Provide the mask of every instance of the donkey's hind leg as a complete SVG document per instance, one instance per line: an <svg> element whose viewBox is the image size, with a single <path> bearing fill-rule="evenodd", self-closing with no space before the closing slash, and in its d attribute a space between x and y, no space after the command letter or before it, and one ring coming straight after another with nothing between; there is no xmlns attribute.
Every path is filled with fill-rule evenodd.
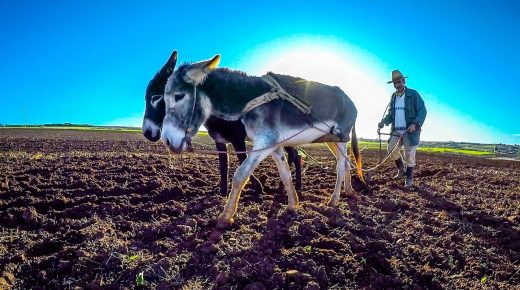
<svg viewBox="0 0 520 290"><path fill-rule="evenodd" d="M297 193L292 182L291 173L289 165L287 162L285 155L281 147L279 147L271 153L271 155L277 166L279 173L288 195L288 210L294 211L298 206L298 198Z"/></svg>
<svg viewBox="0 0 520 290"><path fill-rule="evenodd" d="M346 159L347 161L348 156L346 152L346 143L326 143L331 151L335 156L337 160L336 170L337 172L337 178L335 186L334 191L327 204L333 207L337 207L339 203L340 194L342 185L342 183L346 182L346 175L348 176L349 186L350 184L350 168L347 164ZM348 188L347 191L348 194Z"/></svg>
<svg viewBox="0 0 520 290"><path fill-rule="evenodd" d="M344 179L344 189L347 196L354 196L355 194L351 184L351 161L349 155L345 154L345 159L346 173Z"/></svg>
<svg viewBox="0 0 520 290"><path fill-rule="evenodd" d="M301 157L298 152L298 149L295 147L284 147L284 148L287 153L287 157L289 165L290 168L292 163L293 165L294 163L295 171L295 188L300 191L301 191L302 187L301 180L302 162Z"/></svg>
<svg viewBox="0 0 520 290"><path fill-rule="evenodd" d="M272 149L268 149L255 151L255 148L267 148L261 144L260 146L254 146L252 152L237 169L233 177L231 190L224 209L217 219L217 228L225 228L233 223L233 217L237 209L241 191L252 173L259 163L269 155L272 151Z"/></svg>

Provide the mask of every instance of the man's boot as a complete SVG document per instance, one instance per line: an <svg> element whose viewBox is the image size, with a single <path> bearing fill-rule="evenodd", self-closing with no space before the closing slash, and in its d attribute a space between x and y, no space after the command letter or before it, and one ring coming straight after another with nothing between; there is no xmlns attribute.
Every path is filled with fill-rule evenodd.
<svg viewBox="0 0 520 290"><path fill-rule="evenodd" d="M404 162L403 164L402 158L398 158L400 159L395 160L395 163L398 170L398 173L392 178L396 179L399 179L405 177L406 174L405 169Z"/></svg>
<svg viewBox="0 0 520 290"><path fill-rule="evenodd" d="M406 176L405 187L412 187L413 185L413 171L414 167L407 167L406 172Z"/></svg>

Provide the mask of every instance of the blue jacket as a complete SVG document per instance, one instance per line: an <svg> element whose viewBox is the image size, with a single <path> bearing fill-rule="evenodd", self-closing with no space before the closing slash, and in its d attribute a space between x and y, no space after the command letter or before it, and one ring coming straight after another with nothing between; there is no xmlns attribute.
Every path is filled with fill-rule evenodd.
<svg viewBox="0 0 520 290"><path fill-rule="evenodd" d="M406 87L405 92L405 114L406 126L408 127L412 124L416 124L416 131L412 133L407 132L404 136L405 139L404 142L412 146L418 146L420 139L421 128L425 120L427 112L425 105L423 100L417 91L413 89ZM394 126L395 114L394 110L395 104L396 93L393 93L391 99L387 115L383 118L382 122L386 125L391 125L391 131L394 132Z"/></svg>

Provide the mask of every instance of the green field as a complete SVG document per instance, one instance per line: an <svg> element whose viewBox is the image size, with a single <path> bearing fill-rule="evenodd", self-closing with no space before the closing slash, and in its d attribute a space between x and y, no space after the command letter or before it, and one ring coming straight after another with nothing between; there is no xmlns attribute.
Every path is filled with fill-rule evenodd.
<svg viewBox="0 0 520 290"><path fill-rule="evenodd" d="M121 127L101 126L79 125L73 125L69 126L67 125L45 126L34 126L12 125L0 127L0 129L44 129L67 130L91 131L103 131L126 132L141 132L141 128L127 127Z"/></svg>
<svg viewBox="0 0 520 290"><path fill-rule="evenodd" d="M457 143L447 143L441 142L437 143L433 142L428 142L424 144L420 144L417 150L421 152L436 153L445 153L460 154L476 156L490 156L494 155L493 152L494 145L488 144ZM360 148L376 150L379 150L380 146L378 141L365 141L360 141ZM387 144L384 140L381 145L383 150L386 150ZM471 146L460 146L460 144L471 144Z"/></svg>
<svg viewBox="0 0 520 290"><path fill-rule="evenodd" d="M78 125L64 126L58 125L60 126L36 126L10 125L8 126L1 126L0 129L44 129L67 130L90 131L98 131L121 132L132 132L141 133L142 129L138 127L126 127L104 126ZM198 135L205 136L209 134L203 131L198 133Z"/></svg>
<svg viewBox="0 0 520 290"><path fill-rule="evenodd" d="M436 153L448 153L461 154L477 156L490 156L494 155L492 152L467 149L450 148L438 147L419 147L418 150L423 152Z"/></svg>
<svg viewBox="0 0 520 290"><path fill-rule="evenodd" d="M417 150L421 152L435 153L462 154L466 155L490 157L497 156L494 152L498 145L493 144L485 144L461 142L421 142ZM135 127L122 127L102 126L80 125L62 125L56 124L58 125L45 125L33 126L13 125L0 127L0 129L43 129L66 130L93 131L124 132L128 132L141 133L141 128ZM381 144L376 140L362 140L359 142L361 150L379 150ZM520 158L518 150L518 146L510 145L510 147L517 151L509 157L516 158ZM387 143L385 139L381 145L382 150L386 150ZM202 131L197 134L205 138L209 133ZM509 146L501 144L498 146Z"/></svg>

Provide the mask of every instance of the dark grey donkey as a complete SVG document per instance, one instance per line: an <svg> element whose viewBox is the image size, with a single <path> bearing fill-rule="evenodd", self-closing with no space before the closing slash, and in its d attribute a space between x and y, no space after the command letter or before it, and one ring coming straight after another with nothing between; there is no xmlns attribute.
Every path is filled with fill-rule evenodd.
<svg viewBox="0 0 520 290"><path fill-rule="evenodd" d="M220 193L225 196L228 192L227 188L228 184L228 159L226 143L231 143L237 153L240 164L245 160L247 156L244 152L246 151L245 139L247 135L243 124L239 120L233 121L229 121L214 117L209 117L204 124L208 131L208 133L215 141L216 148L219 152L220 187ZM155 142L160 139L163 120L165 116L165 108L163 96L166 83L168 78L174 70L177 62L177 51L173 51L169 59L148 84L145 95L145 110L142 127L143 135L150 141ZM301 158L298 154L296 149L292 147L286 147L285 149L288 154L288 159L290 164L294 164L295 170L296 188L301 191ZM252 176L251 181L255 188L262 191L262 187L261 183L256 177Z"/></svg>
<svg viewBox="0 0 520 290"><path fill-rule="evenodd" d="M357 114L354 104L340 88L289 76L270 74L286 92L299 98L311 106L311 114L306 114L298 110L288 101L276 99L248 110L245 106L252 100L271 91L272 87L261 78L246 75L245 73L226 69L216 69L221 56L217 55L209 60L179 67L169 78L166 85L164 96L166 111L161 134L162 140L171 151L178 153L186 150L190 141L202 124L212 117L228 120L240 120L244 124L247 135L253 143L252 151L234 174L231 191L223 211L218 218L217 227L227 227L232 223L242 188L258 164L270 154L277 166L288 195L288 210L295 210L298 206L298 196L292 183L289 167L281 146L294 146L316 142L325 142L337 159L337 179L334 191L327 204L331 206L338 206L340 191L343 183L347 194L354 194L350 181L350 166L346 148L352 132L352 147L356 161L358 173L362 179L358 145L354 127Z"/></svg>

